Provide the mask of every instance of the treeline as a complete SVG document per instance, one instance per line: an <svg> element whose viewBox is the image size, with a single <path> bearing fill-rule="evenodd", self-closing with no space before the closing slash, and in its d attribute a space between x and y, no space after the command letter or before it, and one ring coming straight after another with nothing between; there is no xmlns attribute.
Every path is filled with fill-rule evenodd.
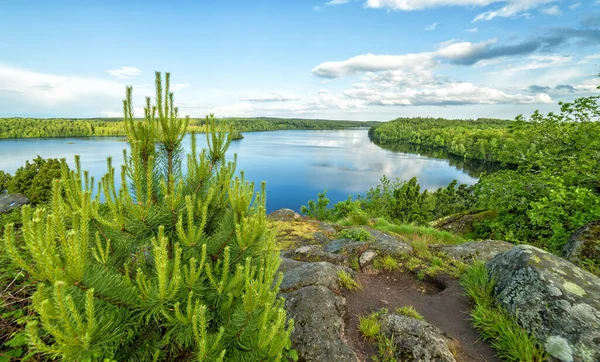
<svg viewBox="0 0 600 362"><path fill-rule="evenodd" d="M473 237L499 239L536 245L557 253L561 251L572 233L585 224L600 219L600 96L589 96L567 103L560 103L560 112L543 115L536 111L529 119L519 115L514 121L492 120L451 120L430 118L418 119L399 119L372 127L368 133L373 141L386 147L407 143L440 149L463 158L499 162L509 167L483 175L477 184L458 193L460 202L453 197L451 203L458 206L447 211L470 213L489 211L492 216L475 222ZM378 187L389 197L391 206L377 212L389 214L390 218L410 222L425 223L450 213L436 211L444 208L445 201L439 202L440 198L423 195L414 182L394 184L386 188L384 183ZM600 271L600 255L595 254L587 255L590 270ZM397 213L397 205L404 205L407 199L409 207ZM368 207L362 204L362 209L368 211ZM370 195L367 200L378 199Z"/></svg>
<svg viewBox="0 0 600 362"><path fill-rule="evenodd" d="M68 137L113 136L125 136L125 127L121 118L69 119L4 118L0 118L0 138L45 138ZM231 126L235 131L242 132L280 130L330 130L363 127L370 127L378 123L376 122L295 119L266 118L220 118L221 121ZM188 132L207 133L207 124L205 119L191 118Z"/></svg>

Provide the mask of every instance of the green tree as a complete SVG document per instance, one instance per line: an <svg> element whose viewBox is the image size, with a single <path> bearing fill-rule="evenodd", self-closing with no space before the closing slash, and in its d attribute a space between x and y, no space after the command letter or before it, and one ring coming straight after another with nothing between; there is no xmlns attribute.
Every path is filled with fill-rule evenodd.
<svg viewBox="0 0 600 362"><path fill-rule="evenodd" d="M32 162L26 161L26 164L18 169L8 183L7 189L9 193L22 193L34 204L44 203L51 198L52 188L52 181L61 177L61 162L57 159L45 159L38 155Z"/></svg>
<svg viewBox="0 0 600 362"><path fill-rule="evenodd" d="M12 177L9 173L3 172L5 171L0 170L0 194L7 190L11 182Z"/></svg>
<svg viewBox="0 0 600 362"><path fill-rule="evenodd" d="M131 152L124 155L126 161L121 170L121 188L115 189L115 170L108 159L108 173L99 181L97 196L92 197L95 183L81 168L77 157L75 170L69 171L63 160L60 180L53 182L52 202L45 208L23 207L22 246L17 244L17 236L11 224L5 228L5 243L9 256L39 284L31 303L39 318L26 326L34 351L72 361L130 360L266 361L282 359L289 345L293 321L287 322L282 299L277 297L281 274L276 275L280 260L274 245L273 235L266 227L264 183L261 191L255 195L253 184L235 176L235 162L225 161L225 153L231 141L226 132L217 132L213 117L207 118L211 132L207 134L208 149L197 151L195 135L191 141L191 153L183 155L181 144L189 118L180 118L169 88L170 78L167 72L164 86L157 71L155 105L147 98L144 119L140 121L133 119L132 89L128 86L123 106ZM184 175L182 166L185 161L187 171Z"/></svg>

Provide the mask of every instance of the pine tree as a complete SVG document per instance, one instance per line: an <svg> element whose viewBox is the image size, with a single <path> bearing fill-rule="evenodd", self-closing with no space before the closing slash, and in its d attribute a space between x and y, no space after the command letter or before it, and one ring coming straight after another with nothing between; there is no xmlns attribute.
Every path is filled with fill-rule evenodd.
<svg viewBox="0 0 600 362"><path fill-rule="evenodd" d="M78 156L74 170L69 170L63 159L61 178L53 182L52 201L45 207L22 207L23 227L18 234L10 224L5 228L5 243L9 256L39 284L31 302L38 318L27 326L32 347L40 352L69 361L126 360L270 361L282 359L289 348L293 321L287 321L282 299L277 297L281 274L276 275L280 260L274 246L273 234L266 228L264 183L260 192L254 194L254 185L235 174L236 163L225 161L225 153L231 141L230 133L217 131L213 115L206 118L211 130L207 135L208 148L198 152L195 135L191 136L191 153L184 154L182 143L189 121L188 117L180 118L169 88L170 76L166 74L164 89L161 76L157 71L155 105L147 97L144 120L134 120L131 87L127 87L123 107L130 152L124 151L125 162L120 171L121 187L115 187L115 170L109 157L107 174L96 184L86 171L82 172Z"/></svg>

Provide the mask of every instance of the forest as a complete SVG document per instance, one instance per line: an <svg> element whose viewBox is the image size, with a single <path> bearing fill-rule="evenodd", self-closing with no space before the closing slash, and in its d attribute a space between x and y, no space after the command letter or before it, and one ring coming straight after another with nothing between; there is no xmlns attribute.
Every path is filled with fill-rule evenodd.
<svg viewBox="0 0 600 362"><path fill-rule="evenodd" d="M119 118L68 119L6 118L0 118L0 139L7 138L44 138L67 137L116 136L126 136L125 122ZM368 122L312 119L290 119L259 117L255 118L237 118L218 118L219 124L226 123L237 132L267 131L274 130L330 130L363 127L370 127L378 122ZM206 133L209 129L206 119L190 118L187 132Z"/></svg>

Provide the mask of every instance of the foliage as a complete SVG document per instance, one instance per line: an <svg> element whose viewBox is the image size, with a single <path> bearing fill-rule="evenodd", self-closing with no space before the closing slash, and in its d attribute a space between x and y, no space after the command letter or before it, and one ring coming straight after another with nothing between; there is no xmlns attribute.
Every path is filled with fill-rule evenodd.
<svg viewBox="0 0 600 362"><path fill-rule="evenodd" d="M0 191L6 190L10 193L20 193L26 195L32 204L38 204L46 202L50 199L52 191L52 181L61 177L61 162L57 159L45 159L38 155L32 162L26 161L26 164L18 169L13 176L0 171Z"/></svg>
<svg viewBox="0 0 600 362"><path fill-rule="evenodd" d="M362 289L362 285L349 274L349 273L342 269L338 269L337 272L338 280L339 278L340 287L344 288L350 291L360 290Z"/></svg>
<svg viewBox="0 0 600 362"><path fill-rule="evenodd" d="M412 306L403 306L405 307L400 307L396 308L395 313L403 315L420 320L424 320L423 316Z"/></svg>
<svg viewBox="0 0 600 362"><path fill-rule="evenodd" d="M473 299L474 308L471 313L472 323L486 341L497 351L497 355L500 359L508 361L541 361L546 360L545 351L533 337L525 332L511 316L501 307L495 304L493 293L495 282L488 275L484 263L476 262L462 275L461 284L469 297Z"/></svg>
<svg viewBox="0 0 600 362"><path fill-rule="evenodd" d="M380 331L380 325L378 319L380 314L376 313L372 313L371 315L367 316L359 316L358 329L365 339L371 340L375 340Z"/></svg>
<svg viewBox="0 0 600 362"><path fill-rule="evenodd" d="M356 241L365 241L369 240L373 238L371 234L366 230L362 228L357 227L357 228L344 229L339 233L340 237L353 240Z"/></svg>
<svg viewBox="0 0 600 362"><path fill-rule="evenodd" d="M126 123L120 118L63 119L57 118L46 119L24 118L0 118L0 138L50 138L73 137L108 136L126 136ZM256 118L236 118L222 118L221 121L230 125L235 130L233 139L239 139L239 132L301 129L306 130L330 130L364 127L369 127L379 122L368 122L312 119L287 119L262 117ZM194 119L190 118L188 132L206 133L210 131L210 124L204 119Z"/></svg>
<svg viewBox="0 0 600 362"><path fill-rule="evenodd" d="M397 362L396 355L396 348L394 339L395 339L393 334L389 337L383 334L378 334L377 338L378 356L378 361L385 362Z"/></svg>
<svg viewBox="0 0 600 362"><path fill-rule="evenodd" d="M332 211L326 208L330 202L326 195L327 193L327 189L322 193L318 193L318 197L316 203L313 199L308 201L308 206L302 205L301 208L301 213L310 217L314 218L318 220L324 221L332 219Z"/></svg>
<svg viewBox="0 0 600 362"><path fill-rule="evenodd" d="M132 89L128 86L123 104L126 129L131 149L121 170L121 189L115 189L115 170L108 158L108 172L99 183L97 196L93 198L94 184L81 169L76 156L76 170L68 171L65 161L61 161L61 179L53 182L52 201L45 207L22 207L23 228L21 233L16 233L12 224L5 227L5 247L13 262L25 270L38 286L31 302L37 317L26 326L29 340L35 351L67 360L175 360L180 359L215 360L281 360L289 346L293 321L287 322L282 299L276 297L281 276L276 277L279 260L272 234L266 227L264 184L262 191L253 195L253 184L235 176L235 163L226 161L224 156L231 140L225 132L217 132L212 115L206 119L210 131L207 135L208 149L198 152L194 135L191 140L191 154L183 155L181 144L189 119L180 117L169 89L170 78L167 72L165 85L156 73L156 105L147 97L144 120L139 121L133 118ZM183 162L187 162L187 173L182 172Z"/></svg>
<svg viewBox="0 0 600 362"><path fill-rule="evenodd" d="M461 236L444 231L440 231L434 228L425 226L418 226L407 224L399 224L391 223L382 218L378 218L372 226L374 228L382 231L399 235L405 239L418 242L422 242L428 245L436 244L451 245L460 244L467 241Z"/></svg>

